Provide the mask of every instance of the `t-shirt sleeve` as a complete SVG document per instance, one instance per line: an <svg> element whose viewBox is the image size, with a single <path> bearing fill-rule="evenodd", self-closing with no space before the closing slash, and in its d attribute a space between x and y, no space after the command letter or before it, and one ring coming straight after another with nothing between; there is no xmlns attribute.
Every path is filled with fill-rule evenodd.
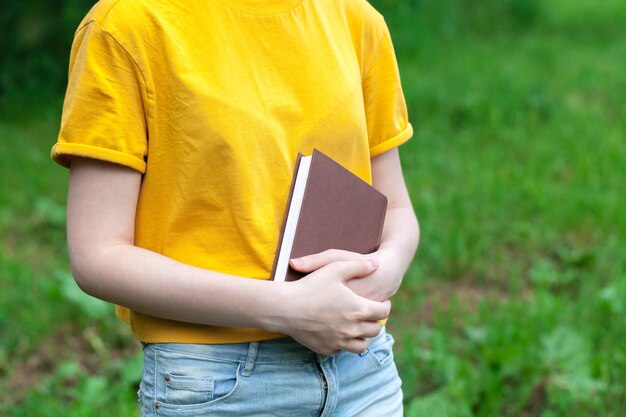
<svg viewBox="0 0 626 417"><path fill-rule="evenodd" d="M404 143L412 137L413 133L412 127L408 120L407 108L404 97L395 53L388 28L384 23L383 32L374 57L366 73L363 84L366 120L368 132L371 158Z"/></svg>
<svg viewBox="0 0 626 417"><path fill-rule="evenodd" d="M147 117L144 104L145 84L142 74L135 62L120 43L96 22L92 21L79 29L76 33L71 53L68 86L64 103L59 137L51 152L53 160L63 166L69 167L71 156L86 157L120 164L144 173L146 168L147 150Z"/></svg>

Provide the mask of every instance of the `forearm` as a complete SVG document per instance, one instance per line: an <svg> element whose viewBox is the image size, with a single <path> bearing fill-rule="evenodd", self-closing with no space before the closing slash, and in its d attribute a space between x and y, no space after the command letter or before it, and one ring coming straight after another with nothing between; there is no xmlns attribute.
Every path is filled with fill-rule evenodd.
<svg viewBox="0 0 626 417"><path fill-rule="evenodd" d="M419 239L419 227L404 180L398 150L395 148L372 159L372 168L373 186L385 194L388 199L388 206L379 250L377 252L381 267L376 273L372 293L377 298L387 299L396 293L416 251Z"/></svg>
<svg viewBox="0 0 626 417"><path fill-rule="evenodd" d="M180 321L234 327L255 327L278 332L278 320L288 312L282 310L286 304L283 284L225 274L186 265L156 253L124 243L84 251L85 247L70 252L73 271L77 282L84 291L93 296L150 315Z"/></svg>
<svg viewBox="0 0 626 417"><path fill-rule="evenodd" d="M401 283L403 277L411 263L416 252L419 240L419 225L412 207L410 206L393 207L387 210L385 222L381 239L381 244L377 253L381 266L379 276L380 284L384 291L389 297L396 293Z"/></svg>

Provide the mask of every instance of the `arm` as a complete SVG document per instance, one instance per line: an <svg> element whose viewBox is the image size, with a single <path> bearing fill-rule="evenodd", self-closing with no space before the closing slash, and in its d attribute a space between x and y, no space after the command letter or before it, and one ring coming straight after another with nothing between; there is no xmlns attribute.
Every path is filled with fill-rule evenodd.
<svg viewBox="0 0 626 417"><path fill-rule="evenodd" d="M377 260L380 266L376 271L367 277L350 280L348 284L357 294L375 300L386 300L395 294L399 287L403 276L410 264L416 251L419 239L419 227L408 193L404 179L400 162L398 149L394 148L372 159L372 170L373 186L388 197L388 205L379 250L372 254L365 255L339 250L331 250L301 258L297 260L291 260L291 266L303 272L311 272L331 263L341 260L359 260L373 258Z"/></svg>
<svg viewBox="0 0 626 417"><path fill-rule="evenodd" d="M68 240L72 271L79 286L90 295L151 315L181 321L235 327L256 327L289 335L317 352L329 353L342 349L359 352L367 347L365 339L374 336L381 329L372 321L387 317L390 303L377 303L355 295L346 287L346 281L354 277L371 274L377 267L368 261L337 262L317 271L317 276L294 283L278 283L233 276L186 265L154 252L134 246L135 213L141 182L141 173L122 166L90 159L72 158L68 200Z"/></svg>

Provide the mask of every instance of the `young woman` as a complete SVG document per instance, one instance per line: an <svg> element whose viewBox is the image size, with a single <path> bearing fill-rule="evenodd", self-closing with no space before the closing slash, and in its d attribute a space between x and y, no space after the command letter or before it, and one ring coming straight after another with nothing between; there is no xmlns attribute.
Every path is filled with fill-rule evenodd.
<svg viewBox="0 0 626 417"><path fill-rule="evenodd" d="M104 0L96 4L77 29L70 59L70 75L59 138L51 153L55 161L71 169L68 200L68 238L72 270L79 286L89 294L116 304L118 316L127 323L144 348L144 368L140 394L142 416L199 415L242 416L402 416L402 392L391 349L394 341L381 324L390 313L390 303L416 250L419 229L403 179L397 148L412 136L389 32L382 17L363 0ZM293 283L268 282L297 153L309 154L316 147L383 192L389 200L380 249L369 255L333 250L290 261L293 267L309 275Z"/></svg>

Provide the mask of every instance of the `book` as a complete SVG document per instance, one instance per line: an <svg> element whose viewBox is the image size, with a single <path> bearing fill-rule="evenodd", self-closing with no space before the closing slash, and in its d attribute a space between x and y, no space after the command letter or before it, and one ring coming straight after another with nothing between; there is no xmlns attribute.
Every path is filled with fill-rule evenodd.
<svg viewBox="0 0 626 417"><path fill-rule="evenodd" d="M387 204L387 197L337 162L315 148L311 156L305 156L298 154L281 232L270 279L277 281L295 281L306 275L293 269L289 264L290 259L313 254L329 249L340 249L365 254L375 252L380 244Z"/></svg>

